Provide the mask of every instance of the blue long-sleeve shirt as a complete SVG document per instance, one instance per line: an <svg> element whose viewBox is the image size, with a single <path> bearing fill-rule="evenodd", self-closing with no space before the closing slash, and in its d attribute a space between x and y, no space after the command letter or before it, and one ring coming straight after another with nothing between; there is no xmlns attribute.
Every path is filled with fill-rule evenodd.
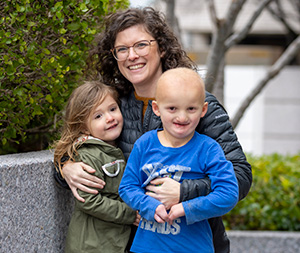
<svg viewBox="0 0 300 253"><path fill-rule="evenodd" d="M164 252L168 251L175 252L213 252L212 232L207 220L209 218L223 215L232 209L238 201L238 185L231 162L227 161L221 148L218 143L209 137L196 133L190 141L184 146L177 148L166 147L162 146L157 136L157 129L144 134L141 138L137 140L131 153L119 188L119 193L122 199L132 208L139 211L143 218L140 223L131 250L134 252ZM157 223L154 218L155 211L157 207L161 202L145 194L145 186L149 184L154 178L168 176L180 182L185 179L191 179L202 178L206 176L210 177L212 192L208 195L203 197L199 197L182 203L185 213L185 217L178 218L170 225L166 223L162 224Z"/></svg>

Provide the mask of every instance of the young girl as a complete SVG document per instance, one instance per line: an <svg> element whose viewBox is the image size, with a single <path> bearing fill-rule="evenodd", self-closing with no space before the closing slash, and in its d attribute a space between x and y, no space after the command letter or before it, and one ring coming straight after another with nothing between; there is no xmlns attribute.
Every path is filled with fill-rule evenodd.
<svg viewBox="0 0 300 253"><path fill-rule="evenodd" d="M120 198L118 194L118 187L124 171L125 165L125 160L122 151L116 147L116 140L119 136L122 130L123 124L123 118L117 102L117 93L113 88L96 81L89 81L78 87L74 91L69 99L66 109L64 128L60 139L56 145L54 156L54 162L57 163L60 170L62 166L62 158L67 155L72 161L83 162L91 166L96 169L95 175L102 179L106 182L105 187L95 195L79 191L79 195L85 199L85 203L75 200L75 208L70 223L66 241L65 252L124 252L131 232L131 224L137 225L139 220L139 215L125 204Z"/></svg>

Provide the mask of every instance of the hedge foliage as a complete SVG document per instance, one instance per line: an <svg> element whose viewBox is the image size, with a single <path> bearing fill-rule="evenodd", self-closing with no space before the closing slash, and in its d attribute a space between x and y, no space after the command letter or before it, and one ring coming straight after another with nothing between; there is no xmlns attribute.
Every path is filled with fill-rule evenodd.
<svg viewBox="0 0 300 253"><path fill-rule="evenodd" d="M73 89L77 86L83 70L87 53L95 35L99 30L103 16L120 8L126 8L129 4L129 0L66 0L62 1L52 0L43 1L35 0L11 0L9 1L1 1L0 6L0 119L0 135L1 139L0 154L27 151L23 148L29 146L31 150L42 149L46 147L35 147L49 142L59 125L62 108Z"/></svg>
<svg viewBox="0 0 300 253"><path fill-rule="evenodd" d="M252 166L253 174L253 184L247 197L243 200L239 202L233 210L223 217L227 228L234 230L267 230L300 231L300 186L299 182L300 178L300 154L292 156L285 156L276 154L259 157L247 156L248 160Z"/></svg>

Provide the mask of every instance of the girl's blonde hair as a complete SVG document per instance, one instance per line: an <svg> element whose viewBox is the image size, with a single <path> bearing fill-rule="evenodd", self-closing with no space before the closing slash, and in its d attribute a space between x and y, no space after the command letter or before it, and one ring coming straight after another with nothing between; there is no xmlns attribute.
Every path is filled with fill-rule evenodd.
<svg viewBox="0 0 300 253"><path fill-rule="evenodd" d="M60 140L54 144L55 149L54 154L54 162L58 167L60 171L61 175L63 175L62 170L62 166L64 163L62 160L63 157L69 157L68 161L69 160L74 161L74 157L77 153L77 147L75 143L78 138L87 131L87 127L86 123L89 116L96 107L101 104L107 95L111 95L118 102L118 95L116 91L113 87L106 85L98 81L86 81L81 85L74 90L71 95L68 101L65 111L64 125L62 131Z"/></svg>

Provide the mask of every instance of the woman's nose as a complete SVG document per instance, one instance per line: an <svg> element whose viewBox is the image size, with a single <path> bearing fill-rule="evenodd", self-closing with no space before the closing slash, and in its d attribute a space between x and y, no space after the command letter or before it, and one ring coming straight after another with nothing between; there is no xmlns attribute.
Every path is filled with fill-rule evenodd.
<svg viewBox="0 0 300 253"><path fill-rule="evenodd" d="M127 50L129 50L128 53L128 58L129 60L133 60L139 57L139 55L135 52L133 47L131 47Z"/></svg>

